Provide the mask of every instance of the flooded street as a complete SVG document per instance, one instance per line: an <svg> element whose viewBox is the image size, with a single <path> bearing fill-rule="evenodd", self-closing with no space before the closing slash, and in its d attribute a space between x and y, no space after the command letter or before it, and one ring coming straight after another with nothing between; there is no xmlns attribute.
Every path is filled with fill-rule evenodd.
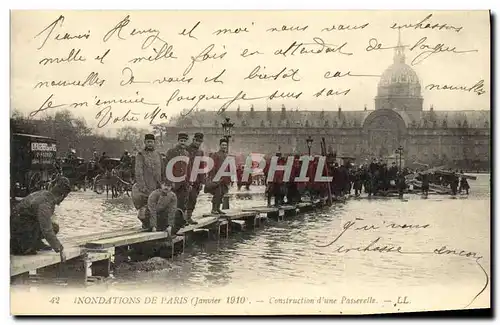
<svg viewBox="0 0 500 325"><path fill-rule="evenodd" d="M471 181L471 196L453 199L448 195L431 195L426 201L418 195L406 195L407 201L396 199L351 199L328 208L280 222L270 220L264 228L232 234L229 239L193 247L188 254L166 262L164 268L146 272L128 271L118 272L108 285L118 289L149 288L153 291L163 291L175 288L193 290L217 286L259 288L278 283L286 283L334 290L346 285L358 285L364 288L378 288L382 284L403 288L422 288L423 285L444 290L453 285L461 294L460 301L466 304L485 286L486 276L474 258L481 255L479 262L486 272L490 275L490 204L489 175L477 175L479 180ZM63 240L73 236L137 226L136 214L129 198L111 199L87 191L72 193L56 211ZM244 195L247 199L231 200L232 208L265 205L262 188L254 187L250 193ZM401 247L400 252L358 251L356 247L365 247L373 242L377 246ZM209 212L209 196L203 195L199 200L196 215ZM444 246L450 250L470 252L469 257L450 254L435 254ZM480 299L489 299L489 285ZM333 243L329 245L350 223L350 227ZM230 193L238 192L234 187Z"/></svg>

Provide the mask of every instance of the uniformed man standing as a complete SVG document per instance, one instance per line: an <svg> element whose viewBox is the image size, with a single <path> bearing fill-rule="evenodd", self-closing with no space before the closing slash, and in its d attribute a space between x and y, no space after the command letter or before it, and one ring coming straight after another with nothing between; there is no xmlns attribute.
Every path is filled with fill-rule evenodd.
<svg viewBox="0 0 500 325"><path fill-rule="evenodd" d="M209 190L205 189L206 193L210 193L213 195L212 202L212 214L226 214L221 210L221 206L223 199L224 195L228 193L229 187L230 182L231 184L231 176L222 176L219 180L213 179L223 164L227 157L228 139L222 138L220 141L220 147L219 151L211 154L210 156L214 162L214 166L209 174L209 178L210 188Z"/></svg>
<svg viewBox="0 0 500 325"><path fill-rule="evenodd" d="M190 155L187 149L187 142L189 137L187 133L182 132L178 134L178 143L174 148L167 150L166 158L167 168L171 168L171 172L167 172L167 179L169 174L171 174L176 177L185 177L180 181L169 180L173 182L173 191L177 197L177 218L183 218L187 224L198 224L190 218L192 217L187 215L186 210L190 188L188 170L188 165L190 164L183 161L177 161L174 163L170 162L177 157L186 157L189 159Z"/></svg>
<svg viewBox="0 0 500 325"><path fill-rule="evenodd" d="M192 215L195 208L197 202L197 198L201 189L202 184L204 184L205 174L198 174L195 180L191 183L191 187L189 192L187 204L187 218L192 220ZM202 133L195 133L191 144L187 148L189 155L190 161L190 165L189 178L191 175L194 161L197 156L202 157L204 156L204 152L199 148L203 142L204 136ZM203 168L203 165L198 167Z"/></svg>
<svg viewBox="0 0 500 325"><path fill-rule="evenodd" d="M11 211L11 253L15 255L32 255L37 254L37 251L48 248L41 240L45 238L53 250L60 253L62 263L66 258L63 246L58 239L56 235L59 230L59 226L51 221L56 205L60 204L71 191L70 183L68 179L64 177L60 177L55 180L54 186L49 190L42 190L34 192L21 200Z"/></svg>
<svg viewBox="0 0 500 325"><path fill-rule="evenodd" d="M138 209L138 217L142 222L145 229L149 228L149 210L147 206L149 195L155 190L159 188L162 180L162 159L160 154L155 149L155 138L153 134L145 134L145 146L144 150L137 153L135 160L135 178L136 182L132 188L132 198L135 208Z"/></svg>

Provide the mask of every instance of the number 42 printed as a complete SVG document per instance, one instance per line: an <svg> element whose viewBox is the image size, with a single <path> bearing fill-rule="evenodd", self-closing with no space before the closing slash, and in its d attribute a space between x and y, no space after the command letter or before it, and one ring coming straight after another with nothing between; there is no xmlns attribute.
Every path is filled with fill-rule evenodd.
<svg viewBox="0 0 500 325"><path fill-rule="evenodd" d="M50 303L55 304L59 304L60 298L61 297L56 296L54 297L52 297L49 301Z"/></svg>

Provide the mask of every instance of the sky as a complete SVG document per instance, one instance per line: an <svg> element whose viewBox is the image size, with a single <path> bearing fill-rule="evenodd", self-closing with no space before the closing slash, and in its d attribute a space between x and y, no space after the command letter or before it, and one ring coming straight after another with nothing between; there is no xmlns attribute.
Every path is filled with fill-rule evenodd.
<svg viewBox="0 0 500 325"><path fill-rule="evenodd" d="M90 11L82 12L29 11L13 12L11 17L11 107L35 118L67 108L104 133L123 126L145 127L152 123L162 123L186 109L196 108L216 111L235 98L228 110L248 110L252 104L256 110L265 110L267 106L278 111L284 104L288 109L311 110L354 110L373 109L380 74L393 63L394 49L398 40L398 29L390 27L408 25L400 30L402 43L405 47L406 63L417 73L421 84L425 110L432 105L435 110L490 110L490 32L488 11L443 11L439 12L417 11L273 11L246 12L154 11ZM430 90L425 87L431 84L471 87L482 80L484 93L480 95L475 91ZM82 83L88 79L85 86L54 86L51 82ZM421 22L437 27L423 29L410 26ZM343 77L325 78L325 74L338 72ZM163 58L151 60L159 51ZM263 78L276 75L283 70L277 79ZM324 50L320 53L299 53L304 52ZM113 28L120 24L125 25L120 29ZM158 113L152 121L155 108ZM129 82L133 74L135 83ZM241 55L246 50L247 58ZM202 99L218 97L223 99Z"/></svg>

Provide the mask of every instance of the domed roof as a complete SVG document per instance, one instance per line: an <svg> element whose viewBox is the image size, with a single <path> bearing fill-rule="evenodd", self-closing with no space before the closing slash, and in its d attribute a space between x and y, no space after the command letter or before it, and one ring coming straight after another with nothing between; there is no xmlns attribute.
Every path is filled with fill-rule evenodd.
<svg viewBox="0 0 500 325"><path fill-rule="evenodd" d="M379 86L385 86L398 83L399 84L412 84L419 85L419 79L416 73L410 66L403 62L395 62L386 69L382 74L379 82Z"/></svg>
<svg viewBox="0 0 500 325"><path fill-rule="evenodd" d="M395 48L394 59L394 63L386 69L383 73L379 82L379 86L387 86L393 84L411 84L419 86L419 81L418 77L416 73L409 65L405 63L404 47L401 42L401 35L399 29L398 34L398 43Z"/></svg>

